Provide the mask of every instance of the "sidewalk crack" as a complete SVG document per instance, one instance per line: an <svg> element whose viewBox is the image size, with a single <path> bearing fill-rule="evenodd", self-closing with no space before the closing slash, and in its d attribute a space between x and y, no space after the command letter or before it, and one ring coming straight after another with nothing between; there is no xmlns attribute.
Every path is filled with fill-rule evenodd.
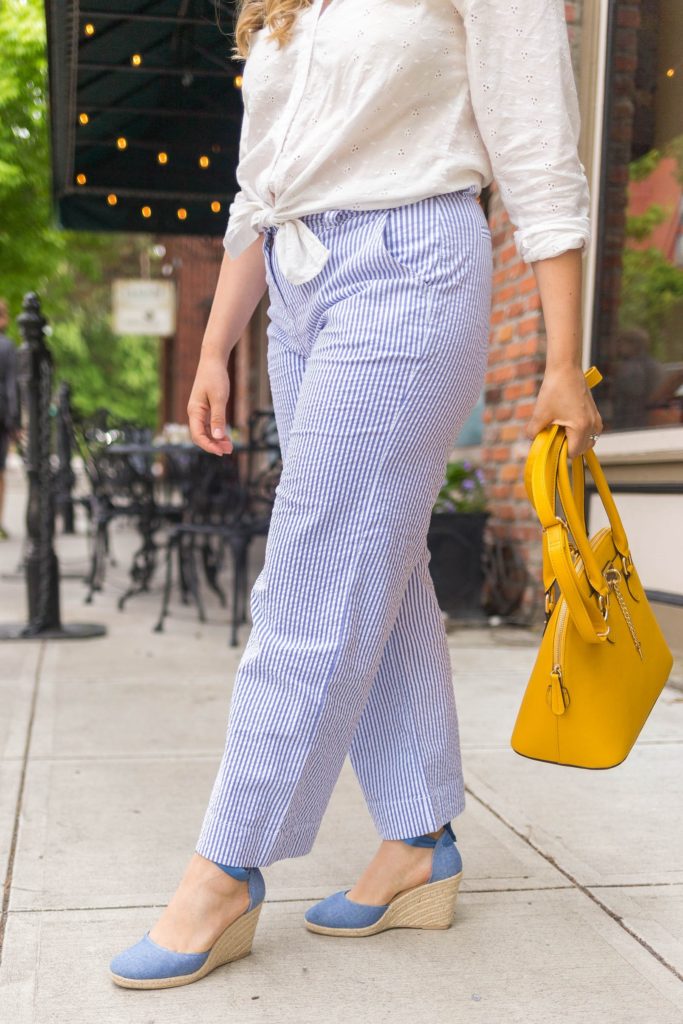
<svg viewBox="0 0 683 1024"><path fill-rule="evenodd" d="M466 783L465 791L504 825L566 878L580 891L591 900L656 960L679 980L683 982L683 974L679 970L627 924L622 917L614 911L587 886L583 884L565 868L551 855L542 850L538 845L508 820L490 804L476 793Z"/></svg>
<svg viewBox="0 0 683 1024"><path fill-rule="evenodd" d="M8 854L6 875L3 886L3 892L2 905L0 913L0 965L2 959L10 896L17 845L19 824L23 800L30 749L43 661L45 656L47 642L43 640L40 645L33 681L28 725L24 747L21 759L22 764L15 808L13 824Z"/></svg>

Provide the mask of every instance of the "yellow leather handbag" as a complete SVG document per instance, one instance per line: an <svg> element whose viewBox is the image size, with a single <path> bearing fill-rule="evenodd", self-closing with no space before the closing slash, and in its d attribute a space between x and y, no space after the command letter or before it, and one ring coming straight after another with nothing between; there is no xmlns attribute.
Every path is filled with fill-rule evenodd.
<svg viewBox="0 0 683 1024"><path fill-rule="evenodd" d="M629 753L668 678L674 660L650 606L633 563L625 531L605 477L592 449L572 460L570 481L565 428L554 424L539 432L532 442L525 468L525 487L543 528L543 579L546 598L546 623L537 657L521 703L511 737L511 746L517 753L535 759L584 768L610 768L622 762ZM584 518L584 459L607 513L609 524L588 538ZM603 378L595 366L584 373L591 388ZM557 496L564 512L564 518L556 513Z"/></svg>

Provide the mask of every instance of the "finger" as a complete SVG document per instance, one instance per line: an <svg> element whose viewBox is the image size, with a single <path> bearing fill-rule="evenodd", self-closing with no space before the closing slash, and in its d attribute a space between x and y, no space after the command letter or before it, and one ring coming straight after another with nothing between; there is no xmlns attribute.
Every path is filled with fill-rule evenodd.
<svg viewBox="0 0 683 1024"><path fill-rule="evenodd" d="M585 436L570 443L568 438L567 454L570 459L574 459L584 454L595 446L595 439Z"/></svg>
<svg viewBox="0 0 683 1024"><path fill-rule="evenodd" d="M209 412L204 406L190 405L187 410L190 433L192 441L201 448L209 453L219 455L225 454L225 446L212 439L208 431Z"/></svg>
<svg viewBox="0 0 683 1024"><path fill-rule="evenodd" d="M526 436L532 439L545 427L546 423L538 416L533 416L528 422L526 428Z"/></svg>
<svg viewBox="0 0 683 1024"><path fill-rule="evenodd" d="M220 398L211 400L211 412L207 435L213 442L219 445L221 451L226 453L232 450L232 443L226 431L225 412L226 399L222 396Z"/></svg>
<svg viewBox="0 0 683 1024"><path fill-rule="evenodd" d="M539 433L551 425L563 425L556 419L550 419L535 414L528 422L526 430L527 430L527 435L533 439Z"/></svg>
<svg viewBox="0 0 683 1024"><path fill-rule="evenodd" d="M570 460L576 458L586 450L590 443L586 431L580 431L572 427L565 427L565 431L567 438L567 455Z"/></svg>

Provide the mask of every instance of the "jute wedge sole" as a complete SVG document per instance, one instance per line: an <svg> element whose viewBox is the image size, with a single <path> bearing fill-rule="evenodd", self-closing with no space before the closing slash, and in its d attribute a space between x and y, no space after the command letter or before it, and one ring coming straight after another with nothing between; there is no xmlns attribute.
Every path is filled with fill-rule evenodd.
<svg viewBox="0 0 683 1024"><path fill-rule="evenodd" d="M259 903L254 909L242 915L232 922L218 938L212 947L204 964L197 970L189 974L172 977L148 979L133 979L120 976L110 971L111 979L122 987L137 989L156 989L186 985L202 978L216 968L228 963L245 957L251 953L254 935L263 903Z"/></svg>
<svg viewBox="0 0 683 1024"><path fill-rule="evenodd" d="M387 909L380 919L372 925L360 928L328 927L305 921L306 926L309 930L320 934L353 937L369 936L388 929L401 927L406 928L447 929L452 924L458 891L462 876L462 870L459 874L431 883L426 883L396 896L389 904Z"/></svg>

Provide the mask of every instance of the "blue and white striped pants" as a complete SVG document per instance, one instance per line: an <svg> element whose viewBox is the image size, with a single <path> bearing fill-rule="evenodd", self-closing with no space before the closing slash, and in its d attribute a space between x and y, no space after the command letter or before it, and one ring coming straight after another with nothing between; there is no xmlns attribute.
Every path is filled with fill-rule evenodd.
<svg viewBox="0 0 683 1024"><path fill-rule="evenodd" d="M292 285L280 272L273 249L274 227L265 232L264 250L269 291L268 368L283 461L262 568L250 594L252 628L235 677L225 748L195 850L224 865L259 866L310 852L347 752L380 836L392 840L435 830L465 809L457 716L445 629L428 568L427 533L432 507L444 479L448 452L481 391L487 361L492 269L491 238L472 187L388 209L324 211L303 218L331 252L323 271L304 284Z"/></svg>

